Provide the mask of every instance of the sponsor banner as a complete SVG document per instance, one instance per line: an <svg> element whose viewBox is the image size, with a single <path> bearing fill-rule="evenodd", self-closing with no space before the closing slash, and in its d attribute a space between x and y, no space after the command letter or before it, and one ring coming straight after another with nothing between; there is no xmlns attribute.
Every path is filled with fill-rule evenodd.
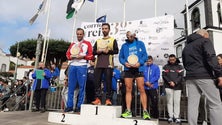
<svg viewBox="0 0 222 125"><path fill-rule="evenodd" d="M114 37L117 40L119 48L120 49L123 43L125 43L126 36L126 32L134 30L136 33L136 37L140 40L144 42L148 55L152 55L154 59L154 63L162 66L166 64L167 63L168 55L171 54L175 53L174 50L174 17L170 15L166 15L166 16L157 17L153 18L138 20L122 22L109 23L111 27L110 36ZM92 45L94 45L95 41L100 38L102 37L101 23L87 22L83 22L81 26L85 31L85 39L91 41ZM115 65L120 65L118 59L118 55L116 55L115 58Z"/></svg>

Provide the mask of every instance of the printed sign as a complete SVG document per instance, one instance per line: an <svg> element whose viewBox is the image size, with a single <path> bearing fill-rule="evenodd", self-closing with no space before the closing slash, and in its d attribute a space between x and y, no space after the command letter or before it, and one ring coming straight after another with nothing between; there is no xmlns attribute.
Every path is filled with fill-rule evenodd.
<svg viewBox="0 0 222 125"><path fill-rule="evenodd" d="M126 36L126 32L134 30L136 33L136 37L140 40L144 42L148 55L152 55L154 59L154 63L162 66L166 64L167 63L168 55L175 53L174 50L174 17L170 15L165 15L167 16L164 16L152 18L140 20L130 21L123 22L109 23L111 27L110 36L114 37L117 40L119 48L120 49L123 43L125 43ZM85 38L86 40L91 41L92 45L94 45L95 41L103 36L101 28L102 23L83 22L81 26L85 31ZM115 55L114 58L115 61L115 65L121 66L118 59L118 55Z"/></svg>

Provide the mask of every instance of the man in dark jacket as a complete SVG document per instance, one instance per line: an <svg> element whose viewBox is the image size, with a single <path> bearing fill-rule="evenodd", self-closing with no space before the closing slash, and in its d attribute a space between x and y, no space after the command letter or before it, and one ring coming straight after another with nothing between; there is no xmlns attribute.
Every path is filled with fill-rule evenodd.
<svg viewBox="0 0 222 125"><path fill-rule="evenodd" d="M212 42L208 39L209 35L207 31L202 29L197 31L197 33L191 34L187 39L187 43L182 53L183 63L186 70L186 81L188 92L188 121L189 125L197 125L198 110L199 102L202 93L203 94L204 94L207 99L210 110L210 119L211 125L221 125L222 121L221 117L222 111L222 106L220 98L219 91L216 87L214 79L217 79L218 84L222 84L222 70L218 65L217 60Z"/></svg>
<svg viewBox="0 0 222 125"><path fill-rule="evenodd" d="M174 54L171 54L169 57L168 65L167 63L163 68L162 74L163 76L164 84L166 89L167 103L167 107L169 115L168 123L173 122L174 118L177 124L180 124L181 122L180 118L179 120L180 110L180 102L181 98L182 82L183 75L184 73L183 68L180 64L179 66L179 61Z"/></svg>

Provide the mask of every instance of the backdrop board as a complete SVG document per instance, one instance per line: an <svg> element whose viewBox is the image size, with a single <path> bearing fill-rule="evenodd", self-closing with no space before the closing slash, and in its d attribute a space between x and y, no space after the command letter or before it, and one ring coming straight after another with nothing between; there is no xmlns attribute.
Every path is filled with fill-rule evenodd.
<svg viewBox="0 0 222 125"><path fill-rule="evenodd" d="M114 37L118 41L119 50L124 42L125 43L126 36L126 32L129 31L135 31L136 33L136 37L140 40L144 42L148 55L152 55L154 59L154 63L159 65L162 66L166 64L168 57L169 53L170 54L176 53L174 51L174 17L170 15L165 15L167 16L163 16L145 19L131 21L121 22L117 22L109 23L111 27L110 36ZM94 44L97 39L102 37L101 24L101 23L88 22L84 22L80 25L85 31L85 39L91 42L93 46ZM114 61L115 59L115 65L120 66L121 66L118 59L118 55L116 55Z"/></svg>

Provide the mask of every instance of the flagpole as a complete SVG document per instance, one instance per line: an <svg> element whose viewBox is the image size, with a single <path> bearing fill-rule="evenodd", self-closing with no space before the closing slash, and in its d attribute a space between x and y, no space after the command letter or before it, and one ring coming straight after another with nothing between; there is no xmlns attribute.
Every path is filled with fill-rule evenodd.
<svg viewBox="0 0 222 125"><path fill-rule="evenodd" d="M222 19L222 0L220 0L220 5L221 17Z"/></svg>
<svg viewBox="0 0 222 125"><path fill-rule="evenodd" d="M75 29L77 17L77 11L75 11L74 14L73 26L72 31L71 42L74 42L74 39Z"/></svg>
<svg viewBox="0 0 222 125"><path fill-rule="evenodd" d="M186 15L187 29L187 37L190 33L191 35L190 28L190 23L189 10L189 4L188 0L184 0L186 1Z"/></svg>
<svg viewBox="0 0 222 125"><path fill-rule="evenodd" d="M46 51L45 53L46 49L46 44L47 40L46 42L47 38L48 30L49 18L50 14L51 0L47 0L48 4L45 5L49 5L47 7L47 16L45 30L44 40L42 53L41 62L43 62L45 65L46 60L43 59L45 59L45 55Z"/></svg>
<svg viewBox="0 0 222 125"><path fill-rule="evenodd" d="M157 14L157 0L154 0L155 5L153 6L155 7L154 10L155 8L154 14L156 18Z"/></svg>
<svg viewBox="0 0 222 125"><path fill-rule="evenodd" d="M123 0L123 23L125 23L126 19L126 0Z"/></svg>
<svg viewBox="0 0 222 125"><path fill-rule="evenodd" d="M48 51L49 41L49 35L50 37L51 30L49 29L47 34L47 38L46 42L47 42L46 46L46 50L44 60L45 61L46 61ZM44 62L44 63L45 63L45 62Z"/></svg>
<svg viewBox="0 0 222 125"><path fill-rule="evenodd" d="M97 17L98 5L97 0L95 0L95 14L94 21L96 22Z"/></svg>

